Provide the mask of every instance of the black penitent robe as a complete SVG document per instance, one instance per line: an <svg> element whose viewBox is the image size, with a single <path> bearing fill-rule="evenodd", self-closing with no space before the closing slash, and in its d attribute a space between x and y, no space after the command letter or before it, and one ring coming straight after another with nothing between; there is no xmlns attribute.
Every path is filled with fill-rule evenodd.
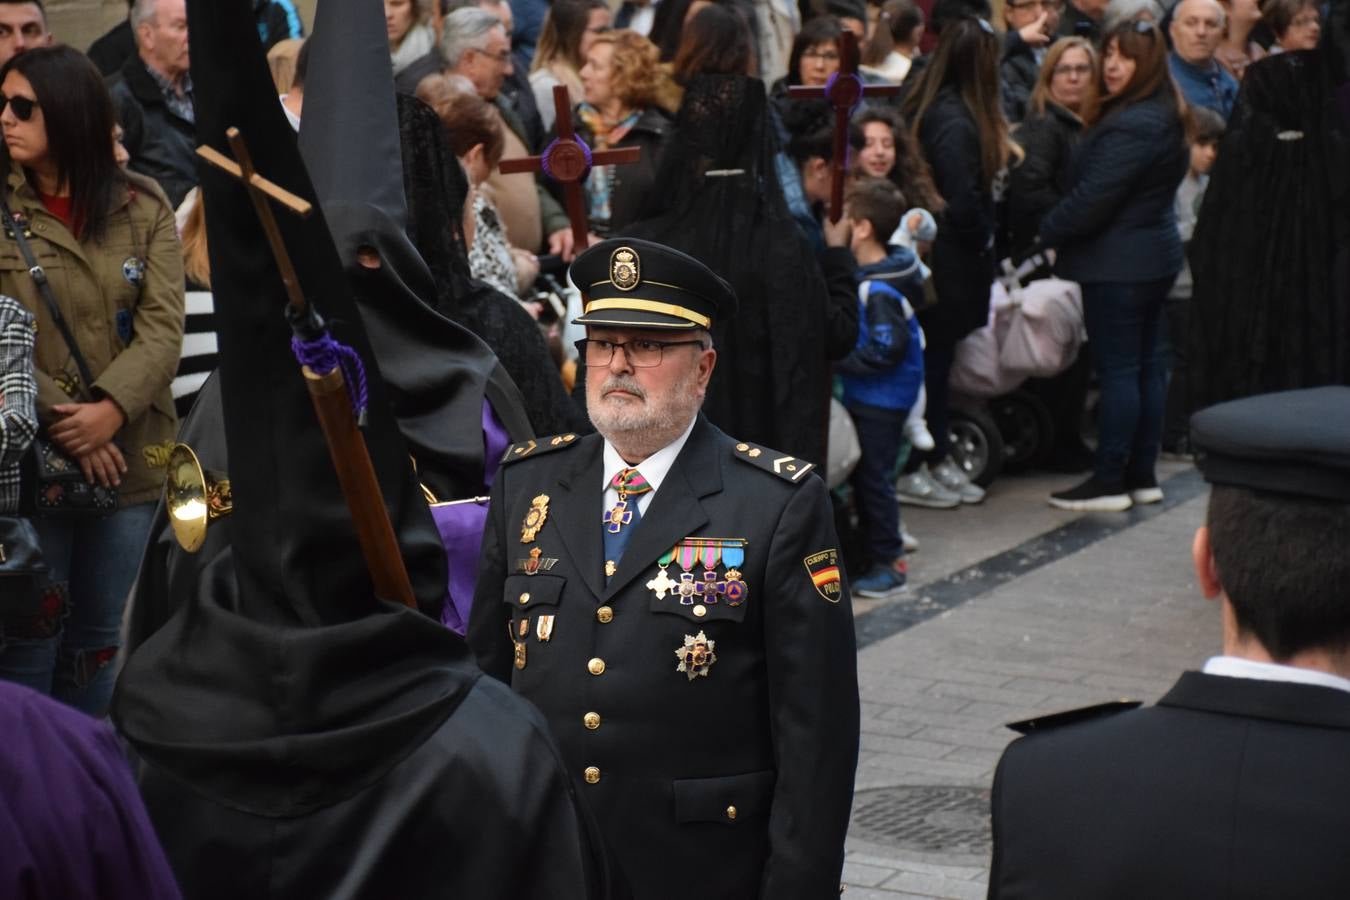
<svg viewBox="0 0 1350 900"><path fill-rule="evenodd" d="M740 305L736 317L714 324L714 340L720 355L702 410L715 425L736 436L821 464L825 457L830 377L827 308L831 295L814 254L789 213L773 168L775 148L762 81L735 76L698 76L689 84L659 176L665 209L625 230L624 234L656 241L690 254L733 285ZM857 310L852 289L845 292L851 313Z"/></svg>
<svg viewBox="0 0 1350 900"><path fill-rule="evenodd" d="M1189 333L1191 410L1254 394L1330 384L1350 384L1350 120L1336 106L1330 53L1326 50L1278 54L1249 67L1205 196L1190 250L1194 286Z"/></svg>

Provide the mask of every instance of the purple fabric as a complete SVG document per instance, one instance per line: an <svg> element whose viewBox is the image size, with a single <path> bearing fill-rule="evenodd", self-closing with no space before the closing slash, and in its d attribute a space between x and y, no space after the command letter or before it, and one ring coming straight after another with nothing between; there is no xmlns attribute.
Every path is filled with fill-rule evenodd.
<svg viewBox="0 0 1350 900"><path fill-rule="evenodd" d="M431 512L447 554L448 592L442 611L441 621L449 629L461 635L465 634L475 590L478 564L488 508L487 502L431 506ZM482 428L485 448L484 483L490 488L503 455L510 443L509 437L485 398L482 410Z"/></svg>
<svg viewBox="0 0 1350 900"><path fill-rule="evenodd" d="M0 682L0 821L0 896L17 900L48 900L52 898L100 898L104 900L178 900L182 896L146 813L131 774L110 727L18 684Z"/></svg>

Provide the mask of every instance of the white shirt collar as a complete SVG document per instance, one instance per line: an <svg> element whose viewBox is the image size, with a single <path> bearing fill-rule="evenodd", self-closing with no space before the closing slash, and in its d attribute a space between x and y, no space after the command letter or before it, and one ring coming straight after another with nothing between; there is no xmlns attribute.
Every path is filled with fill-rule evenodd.
<svg viewBox="0 0 1350 900"><path fill-rule="evenodd" d="M1327 687L1350 692L1350 679L1311 669L1257 661L1231 656L1214 656L1207 661L1202 670L1205 674L1270 681L1306 684Z"/></svg>
<svg viewBox="0 0 1350 900"><path fill-rule="evenodd" d="M635 467L652 487L652 491L638 498L644 509L658 490L690 435L697 420L696 414L686 429L678 438L646 459ZM612 498L617 496L617 492L610 488L610 483L619 472L630 465L622 458L609 441L605 438L603 446L603 469L604 479L602 483L606 504Z"/></svg>

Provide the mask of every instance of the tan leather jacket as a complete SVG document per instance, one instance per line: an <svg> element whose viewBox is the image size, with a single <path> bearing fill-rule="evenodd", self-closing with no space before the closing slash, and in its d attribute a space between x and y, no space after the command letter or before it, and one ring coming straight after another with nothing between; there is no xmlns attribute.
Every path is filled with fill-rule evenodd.
<svg viewBox="0 0 1350 900"><path fill-rule="evenodd" d="M175 231L173 212L161 190L151 180L130 172L128 188L116 192L107 231L101 240L77 240L58 218L48 212L18 166L8 174L6 195L12 212L26 223L29 245L48 277L51 290L94 377L93 397L111 397L128 417L115 438L129 465L119 492L122 506L156 499L161 489L166 459L178 428L170 387L179 359L184 321L184 279L180 245ZM53 405L82 400L75 363L34 282L11 232L0 237L0 292L17 299L36 316L38 331L35 352L39 420L50 425Z"/></svg>

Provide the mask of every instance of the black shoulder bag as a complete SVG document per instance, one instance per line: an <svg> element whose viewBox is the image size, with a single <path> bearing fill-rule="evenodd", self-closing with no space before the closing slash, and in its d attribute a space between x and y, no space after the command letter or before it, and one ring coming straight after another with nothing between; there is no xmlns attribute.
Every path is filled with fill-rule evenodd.
<svg viewBox="0 0 1350 900"><path fill-rule="evenodd" d="M68 518L93 518L109 516L118 509L117 488L88 483L79 465L48 438L39 433L24 464L21 506L22 511L38 516ZM87 394L93 383L92 374L52 294L45 271L37 262L21 226L14 218L5 199L0 198L0 214L5 228L10 231L57 328L68 347L79 373L82 393Z"/></svg>

